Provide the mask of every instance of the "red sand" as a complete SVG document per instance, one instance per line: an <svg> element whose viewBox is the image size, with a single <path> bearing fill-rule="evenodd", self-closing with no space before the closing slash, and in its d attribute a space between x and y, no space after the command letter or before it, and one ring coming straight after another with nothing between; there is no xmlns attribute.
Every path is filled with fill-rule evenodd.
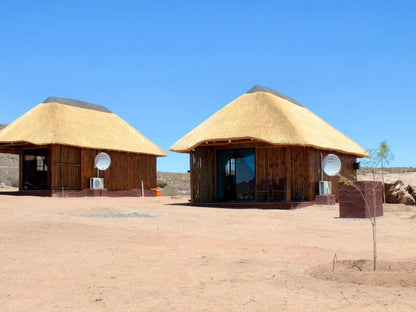
<svg viewBox="0 0 416 312"><path fill-rule="evenodd" d="M416 311L416 290L414 265L416 261L416 208L402 205L387 205L385 216L378 219L378 254L380 263L388 266L376 273L364 268L364 264L371 268L371 263L353 261L372 258L371 224L368 219L338 219L338 206L314 206L291 211L247 209L241 210L190 207L179 204L187 202L187 198L50 198L0 196L0 311L333 311ZM338 259L332 273L334 254ZM358 270L357 263L363 264Z"/></svg>

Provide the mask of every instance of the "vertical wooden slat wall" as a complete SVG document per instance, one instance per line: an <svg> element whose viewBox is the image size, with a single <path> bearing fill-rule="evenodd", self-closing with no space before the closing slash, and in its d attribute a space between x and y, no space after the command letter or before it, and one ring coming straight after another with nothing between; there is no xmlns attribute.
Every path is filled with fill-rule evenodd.
<svg viewBox="0 0 416 312"><path fill-rule="evenodd" d="M292 185L292 167L293 165L291 159L291 150L290 148L286 148L285 158L286 176L286 183L285 192L286 190L285 199L288 203L289 202L292 200L291 183Z"/></svg>
<svg viewBox="0 0 416 312"><path fill-rule="evenodd" d="M23 170L24 164L23 153L23 149L19 149L19 190L23 190Z"/></svg>
<svg viewBox="0 0 416 312"><path fill-rule="evenodd" d="M51 174L52 188L53 190L66 189L77 190L81 189L81 165L80 148L68 146L60 145L52 145L51 150L51 156L52 170Z"/></svg>
<svg viewBox="0 0 416 312"><path fill-rule="evenodd" d="M99 172L99 176L104 178L104 187L109 190L118 190L141 189L141 182L143 179L144 187L145 189L156 188L156 156L123 152L103 150L85 149L81 149L81 189L89 189L89 181L91 177L97 177L97 170L94 166L94 159L99 152L106 152L111 157L111 165L107 170Z"/></svg>
<svg viewBox="0 0 416 312"><path fill-rule="evenodd" d="M194 176L193 167L194 153L192 150L190 153L190 172L190 192L191 202L195 202L194 197L194 191L193 184L194 186L194 181L193 174Z"/></svg>
<svg viewBox="0 0 416 312"><path fill-rule="evenodd" d="M303 147L291 147L292 170L291 181L291 200L296 201L313 200L314 196L309 192L311 186L309 178L309 166L308 168L309 161L308 154L310 149Z"/></svg>
<svg viewBox="0 0 416 312"><path fill-rule="evenodd" d="M197 147L194 152L191 153L191 161L192 185L191 185L193 197L193 202L197 203L212 202L216 200L216 184L215 180L216 174L216 152L214 148L210 147Z"/></svg>
<svg viewBox="0 0 416 312"><path fill-rule="evenodd" d="M357 161L355 156L334 152L322 151L311 149L310 157L310 161L311 175L313 177L313 181L315 181L315 189L314 191L316 195L320 189L318 183L321 179L321 173L320 175L321 166L321 154L323 159L329 154L334 154L338 156L341 162L341 169L339 174L346 177L356 180L356 171L354 168L354 163ZM331 181L332 187L332 192L338 200L338 184L339 176L329 176L324 173L323 178L324 181Z"/></svg>
<svg viewBox="0 0 416 312"><path fill-rule="evenodd" d="M320 153L324 157L332 152L322 151L308 147L285 147L269 146L262 144L254 145L232 145L228 146L197 147L191 154L191 185L192 201L197 203L210 202L215 201L217 189L216 182L216 152L218 149L235 148L255 148L256 176L256 184L260 185L263 180L272 180L277 183L282 179L286 179L286 201L306 201L314 200L315 196L318 192L320 178ZM355 175L356 171L353 167L353 163L357 160L354 156L333 152L341 159L341 174L349 177ZM332 190L334 195L338 196L338 176L330 177L324 174L324 181L332 181Z"/></svg>
<svg viewBox="0 0 416 312"><path fill-rule="evenodd" d="M97 170L94 166L94 160L96 156L102 150L87 149L83 149L76 147L57 145L51 146L51 160L52 168L51 175L52 189L59 190L63 188L73 190L88 189L90 186L90 177L97 177ZM108 169L99 173L100 177L104 178L104 185L107 190L118 190L141 189L141 181L143 180L145 189L156 188L156 157L149 155L111 151L102 151L109 154L111 158L111 164Z"/></svg>
<svg viewBox="0 0 416 312"><path fill-rule="evenodd" d="M280 179L286 178L286 168L285 164L286 154L286 148L268 148L262 147L256 149L256 184L259 185L261 184L263 180L272 180L276 183L278 183Z"/></svg>
<svg viewBox="0 0 416 312"><path fill-rule="evenodd" d="M260 147L256 149L256 184L259 185L265 180L271 180L276 184L284 178L286 181L286 201L295 200L310 200L314 198L310 193L310 186L308 166L308 155L309 151L307 148L299 147Z"/></svg>

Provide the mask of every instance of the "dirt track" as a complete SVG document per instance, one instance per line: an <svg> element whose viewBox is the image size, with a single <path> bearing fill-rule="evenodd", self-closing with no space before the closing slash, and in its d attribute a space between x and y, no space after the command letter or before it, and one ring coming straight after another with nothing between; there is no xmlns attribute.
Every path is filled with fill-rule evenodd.
<svg viewBox="0 0 416 312"><path fill-rule="evenodd" d="M181 205L187 199L155 198L53 198L13 197L0 195L0 311L332 311L416 311L415 271L412 266L416 261L416 207L389 204L383 217L378 219L378 259L390 263L407 262L406 273L382 271L377 273L365 272L365 279L358 273L343 269L341 276L349 277L348 282L339 280L334 274L331 281L313 277L331 278L334 254L336 253L340 270L345 260L372 259L371 225L367 219L338 219L338 206L315 206L292 211L266 210L238 210L188 207ZM400 273L408 283L397 283L390 286L380 283Z"/></svg>

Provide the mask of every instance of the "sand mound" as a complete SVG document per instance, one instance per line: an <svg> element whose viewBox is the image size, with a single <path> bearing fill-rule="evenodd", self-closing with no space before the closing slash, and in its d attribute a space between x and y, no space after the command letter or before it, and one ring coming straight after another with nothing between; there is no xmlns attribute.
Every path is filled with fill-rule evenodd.
<svg viewBox="0 0 416 312"><path fill-rule="evenodd" d="M313 268L309 273L312 276L316 278L326 280L351 283L361 285L383 286L392 287L398 286L403 287L416 287L416 263L412 262L377 261L377 271L373 272L373 260L359 259L361 260L351 260L335 261L335 263L330 263Z"/></svg>

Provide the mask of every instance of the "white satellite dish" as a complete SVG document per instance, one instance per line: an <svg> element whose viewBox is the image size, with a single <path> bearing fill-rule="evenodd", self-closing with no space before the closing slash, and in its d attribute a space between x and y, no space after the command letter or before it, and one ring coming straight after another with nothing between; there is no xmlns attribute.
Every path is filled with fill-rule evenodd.
<svg viewBox="0 0 416 312"><path fill-rule="evenodd" d="M329 154L324 158L322 166L324 171L326 175L330 176L334 176L338 174L341 168L341 162L339 158L335 155L333 154Z"/></svg>
<svg viewBox="0 0 416 312"><path fill-rule="evenodd" d="M95 168L97 168L99 170L107 170L111 163L111 159L109 155L107 153L101 152L95 156Z"/></svg>

